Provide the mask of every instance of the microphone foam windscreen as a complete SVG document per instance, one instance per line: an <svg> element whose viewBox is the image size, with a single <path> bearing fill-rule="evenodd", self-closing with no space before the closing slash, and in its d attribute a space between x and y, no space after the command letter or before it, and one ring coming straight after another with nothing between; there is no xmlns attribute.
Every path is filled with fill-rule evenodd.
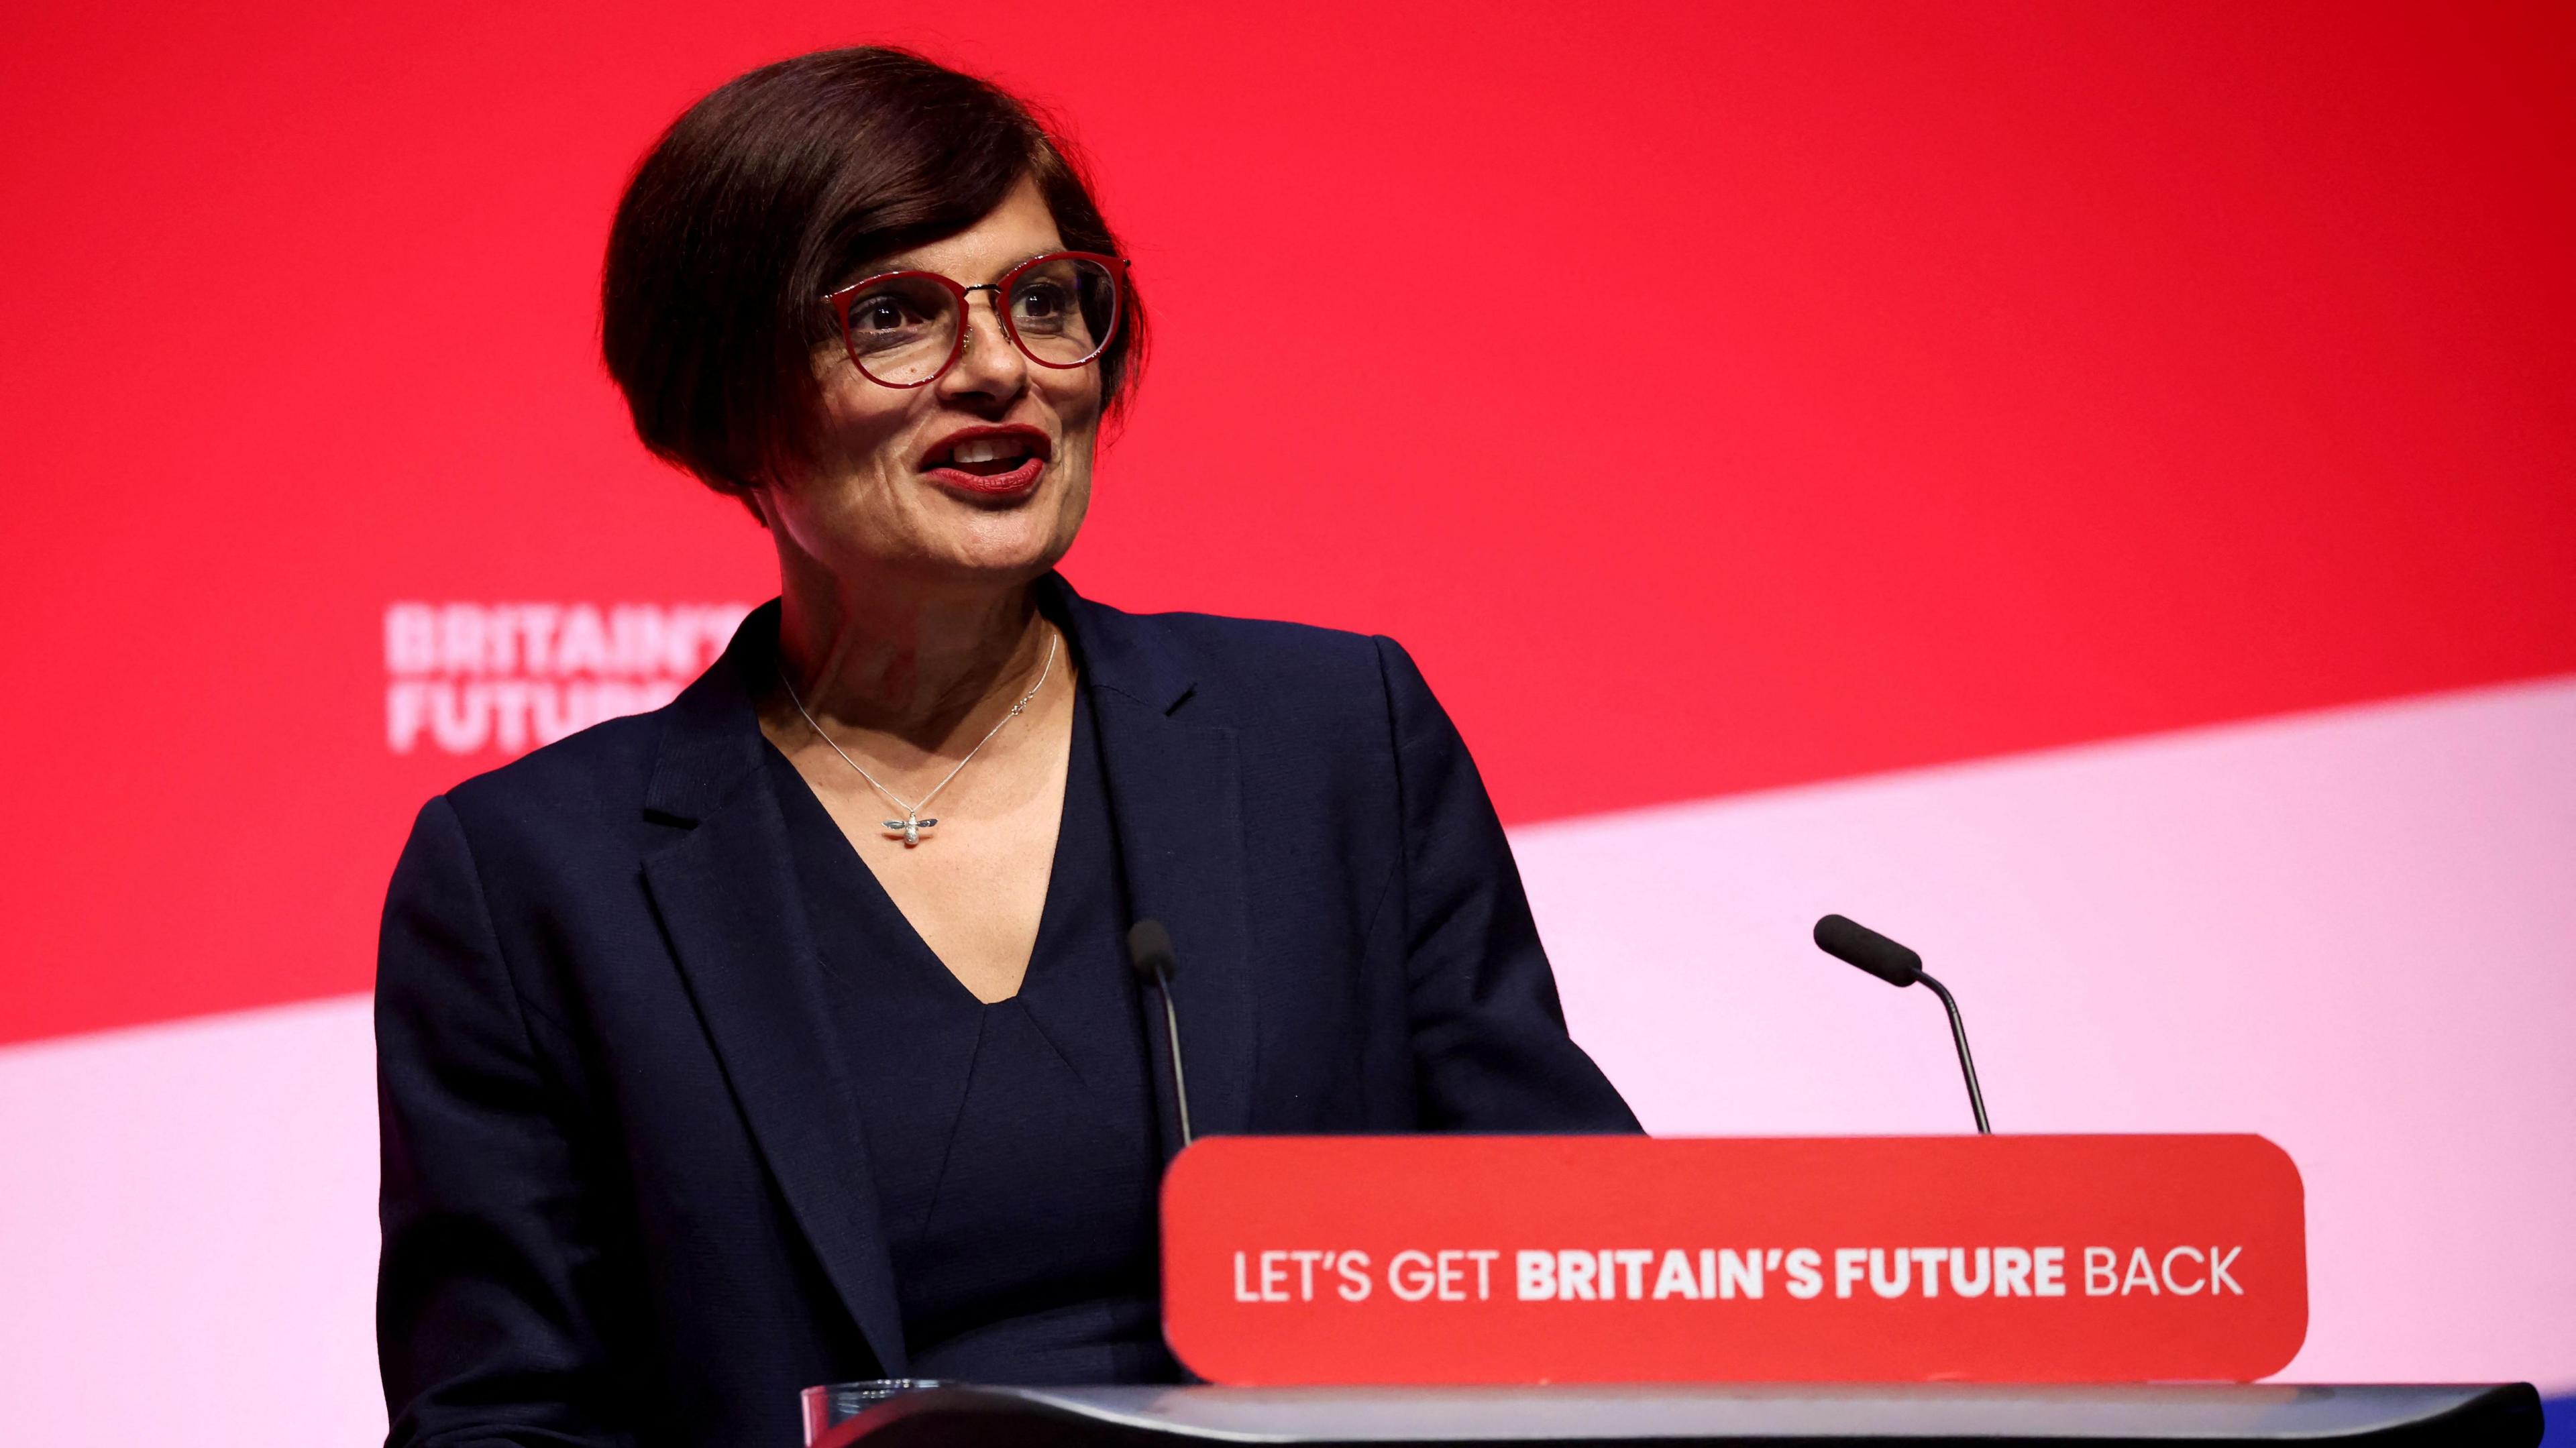
<svg viewBox="0 0 2576 1448"><path fill-rule="evenodd" d="M1912 985L1922 970L1922 960L1917 952L1838 914L1828 914L1819 919L1813 931L1815 943L1825 952L1901 988Z"/></svg>
<svg viewBox="0 0 2576 1448"><path fill-rule="evenodd" d="M1177 962L1172 940L1166 927L1159 920L1146 919L1135 922L1126 936L1131 966L1142 976L1167 978L1176 972Z"/></svg>

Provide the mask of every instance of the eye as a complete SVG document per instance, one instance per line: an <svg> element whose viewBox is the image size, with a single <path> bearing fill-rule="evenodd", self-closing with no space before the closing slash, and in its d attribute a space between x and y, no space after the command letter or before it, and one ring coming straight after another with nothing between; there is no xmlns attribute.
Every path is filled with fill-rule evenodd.
<svg viewBox="0 0 2576 1448"><path fill-rule="evenodd" d="M1015 293L1013 300L1014 320L1024 326L1059 328L1074 308L1074 297L1062 282L1049 278L1024 283Z"/></svg>
<svg viewBox="0 0 2576 1448"><path fill-rule="evenodd" d="M880 332L920 326L927 320L903 298L890 293L878 293L855 300L849 309L849 325L854 332Z"/></svg>
<svg viewBox="0 0 2576 1448"><path fill-rule="evenodd" d="M939 353L954 345L956 314L953 296L934 280L919 276L897 275L877 279L851 297L846 307L846 339L853 352L874 360L917 353Z"/></svg>

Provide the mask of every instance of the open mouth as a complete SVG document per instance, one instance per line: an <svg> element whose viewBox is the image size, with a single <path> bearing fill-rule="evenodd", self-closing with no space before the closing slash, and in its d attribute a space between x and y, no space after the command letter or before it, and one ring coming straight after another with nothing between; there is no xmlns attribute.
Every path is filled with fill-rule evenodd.
<svg viewBox="0 0 2576 1448"><path fill-rule="evenodd" d="M1034 486L1052 453L1046 434L1032 427L971 428L951 436L933 449L922 465L941 482L980 493L1001 494L1023 492Z"/></svg>

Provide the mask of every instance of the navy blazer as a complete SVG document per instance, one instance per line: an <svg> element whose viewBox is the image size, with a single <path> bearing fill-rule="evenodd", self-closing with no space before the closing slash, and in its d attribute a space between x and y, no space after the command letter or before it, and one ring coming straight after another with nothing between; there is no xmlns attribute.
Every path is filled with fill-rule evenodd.
<svg viewBox="0 0 2576 1448"><path fill-rule="evenodd" d="M424 807L394 874L383 921L376 1003L382 1144L379 1346L395 1444L795 1445L797 1389L819 1382L906 1373L905 1341L853 1095L752 702L774 665L776 605L752 614L723 658L662 711L605 723L461 785ZM1132 909L1170 927L1193 1121L1200 1134L1636 1130L1635 1118L1571 1039L1505 837L1463 742L1403 650L1384 638L1196 615L1127 616L1049 582L1090 690ZM1171 1091L1160 1009L1145 1012L1159 1099Z"/></svg>

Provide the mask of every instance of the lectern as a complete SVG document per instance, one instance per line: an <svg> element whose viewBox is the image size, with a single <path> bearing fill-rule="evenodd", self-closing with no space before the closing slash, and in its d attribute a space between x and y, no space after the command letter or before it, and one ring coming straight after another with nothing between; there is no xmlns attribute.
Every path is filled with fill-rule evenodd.
<svg viewBox="0 0 2576 1448"><path fill-rule="evenodd" d="M1988 1385L1764 1386L1730 1385L1383 1388L931 1388L882 1403L818 1439L817 1448L1174 1448L1203 1444L1336 1445L1727 1445L1900 1445L1904 1448L2061 1444L2108 1448L2118 1445L2455 1445L2459 1448L2532 1448L2542 1440L2541 1401L2532 1386L2302 1386L2229 1384L2005 1387Z"/></svg>
<svg viewBox="0 0 2576 1448"><path fill-rule="evenodd" d="M1176 1357L1208 1386L1051 1389L947 1385L892 1398L818 1436L818 1448L936 1445L1565 1445L2431 1444L2531 1448L2542 1441L2542 1403L2531 1385L2289 1385L2260 1382L2293 1362L2307 1327L2304 1189L2289 1156L2259 1137L2236 1135L1757 1140L1540 1137L1230 1138L1200 1141L1176 1157L1163 1182L1164 1331Z"/></svg>

